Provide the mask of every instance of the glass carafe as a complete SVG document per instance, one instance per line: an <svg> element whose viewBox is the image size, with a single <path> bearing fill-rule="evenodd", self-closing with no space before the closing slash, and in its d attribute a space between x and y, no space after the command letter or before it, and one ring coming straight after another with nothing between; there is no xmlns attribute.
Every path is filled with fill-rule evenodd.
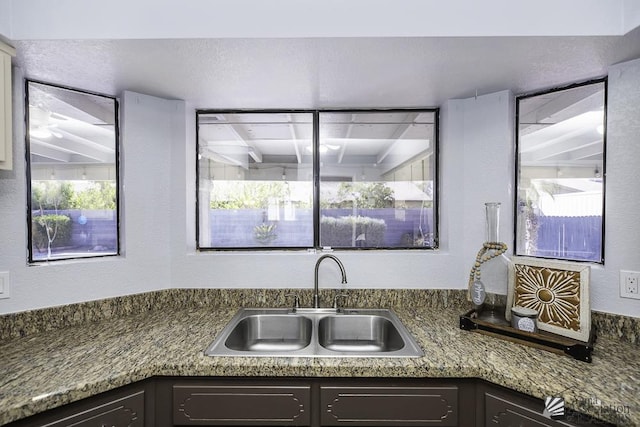
<svg viewBox="0 0 640 427"><path fill-rule="evenodd" d="M485 203L485 240L477 256L470 278L470 296L473 303L480 316L484 318L496 318L487 320L498 322L504 321L506 298L508 292L509 272L513 268L510 259L504 254L508 246L499 239L500 202Z"/></svg>
<svg viewBox="0 0 640 427"><path fill-rule="evenodd" d="M485 289L488 295L502 296L506 297L508 290L509 270L511 266L511 260L503 253L490 259L481 264L481 279L485 286ZM502 246L506 251L506 244L500 240L499 233L500 208L501 204L496 202L485 203L485 244L482 246L492 245L492 249L486 249L489 256L494 255L501 251ZM493 300L488 302L495 305L498 301ZM502 305L505 305L503 300Z"/></svg>

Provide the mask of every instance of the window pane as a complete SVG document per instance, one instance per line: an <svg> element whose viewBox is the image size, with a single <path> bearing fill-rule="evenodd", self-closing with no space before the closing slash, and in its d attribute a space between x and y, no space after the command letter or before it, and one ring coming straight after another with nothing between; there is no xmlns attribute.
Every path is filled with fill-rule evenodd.
<svg viewBox="0 0 640 427"><path fill-rule="evenodd" d="M518 99L518 170L516 254L550 258L602 262L604 166L605 100L605 80L593 83Z"/></svg>
<svg viewBox="0 0 640 427"><path fill-rule="evenodd" d="M29 232L30 238L29 257L31 262L118 254L117 116L117 101L112 98L34 82L28 82L27 89L28 107L29 211Z"/></svg>
<svg viewBox="0 0 640 427"><path fill-rule="evenodd" d="M312 157L313 115L309 113L198 113L198 248L298 247L313 247L313 178Z"/></svg>
<svg viewBox="0 0 640 427"><path fill-rule="evenodd" d="M434 247L435 236L435 115L435 111L386 111L382 112L332 112L320 113L320 137L319 144L320 166L320 245L338 248L401 248Z"/></svg>

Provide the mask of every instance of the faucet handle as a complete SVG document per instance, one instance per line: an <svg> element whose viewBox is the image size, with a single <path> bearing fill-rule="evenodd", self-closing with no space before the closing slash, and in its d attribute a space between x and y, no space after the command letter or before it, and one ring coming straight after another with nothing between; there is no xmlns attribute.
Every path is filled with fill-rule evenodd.
<svg viewBox="0 0 640 427"><path fill-rule="evenodd" d="M294 311L300 308L300 302L299 297L297 294L293 293L292 293L285 294L285 297L293 297L293 306L292 308Z"/></svg>
<svg viewBox="0 0 640 427"><path fill-rule="evenodd" d="M339 293L335 295L334 298L333 308L339 311L341 310L341 305L340 307L339 301L341 298L346 301L348 297L348 295L344 293Z"/></svg>

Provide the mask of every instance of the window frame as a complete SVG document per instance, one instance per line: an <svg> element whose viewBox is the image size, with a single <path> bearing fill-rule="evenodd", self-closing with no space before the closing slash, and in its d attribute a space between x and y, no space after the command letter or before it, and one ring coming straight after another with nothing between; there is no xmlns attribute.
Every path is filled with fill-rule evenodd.
<svg viewBox="0 0 640 427"><path fill-rule="evenodd" d="M608 76L603 76L538 91L520 94L515 97L515 147L514 160L515 164L514 175L513 224L513 254L516 256L524 256L537 259L566 261L580 263L586 263L604 265L605 261L606 200L607 141L607 132L608 124L607 120L608 112ZM520 177L521 176L520 153L519 148L520 142L520 101L526 99L538 96L582 87L599 83L603 83L603 97L604 97L602 146L603 150L602 157L602 210L600 255L598 260L591 260L555 257L546 257L538 255L518 254L518 226Z"/></svg>
<svg viewBox="0 0 640 427"><path fill-rule="evenodd" d="M413 112L432 113L434 118L433 124L434 128L434 169L433 174L435 195L433 199L433 225L434 229L433 246L427 247L340 247L330 248L334 251L351 251L414 250L431 251L439 249L440 223L439 219L440 209L440 174L439 167L440 107L426 107L424 108L352 108L304 109L195 109L195 117L195 189L195 227L196 251L203 252L228 252L232 251L243 252L270 251L297 251L320 250L324 249L320 244L320 219L321 215L320 202L320 156L318 155L320 146L320 115L326 113L351 113L355 114L376 113L409 113ZM313 157L312 161L313 211L313 246L309 247L258 246L250 247L204 247L200 245L200 207L199 192L200 168L198 159L199 135L199 118L201 114L271 114L277 114L312 113L312 135Z"/></svg>
<svg viewBox="0 0 640 427"><path fill-rule="evenodd" d="M122 213L121 204L120 154L121 150L120 125L120 114L119 101L116 96L101 93L43 81L35 79L25 78L24 83L25 145L25 165L27 206L27 265L39 265L45 263L92 259L120 256L122 251L121 230L121 217ZM116 196L115 194L116 216L116 249L114 253L83 256L73 256L50 259L34 259L33 254L32 209L32 188L31 155L29 100L29 83L49 86L54 88L72 91L83 94L102 97L113 100L114 106L114 157Z"/></svg>

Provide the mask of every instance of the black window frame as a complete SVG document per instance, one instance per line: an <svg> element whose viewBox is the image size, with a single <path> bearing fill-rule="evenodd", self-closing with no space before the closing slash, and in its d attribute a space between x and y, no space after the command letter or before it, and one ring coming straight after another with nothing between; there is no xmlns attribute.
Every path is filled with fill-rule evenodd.
<svg viewBox="0 0 640 427"><path fill-rule="evenodd" d="M121 204L120 156L121 150L120 125L120 112L118 97L97 92L48 82L35 79L25 78L24 83L25 156L26 193L27 197L27 239L28 265L36 265L54 262L103 258L120 256L122 251L121 230L121 217L122 213ZM116 193L116 252L107 254L102 253L86 256L73 256L50 259L33 259L32 206L32 188L30 126L29 107L29 83L39 84L89 95L111 99L114 103L115 171Z"/></svg>
<svg viewBox="0 0 640 427"><path fill-rule="evenodd" d="M332 247L332 251L349 251L412 250L431 251L439 249L440 225L439 219L440 213L440 160L439 140L440 136L440 107L426 107L424 108L365 108L291 109L195 109L195 136L196 140L195 149L195 228L196 250L202 252L219 252L294 251L323 250L320 241L320 158L318 154L320 146L320 114L327 113L408 113L415 112L434 113L434 186L435 196L433 200L433 225L434 229L433 246L421 247ZM200 245L200 217L199 182L200 170L198 158L199 124L199 118L201 114L253 114L311 113L313 117L312 121L313 171L313 247L271 247L267 246L253 247L204 247Z"/></svg>
<svg viewBox="0 0 640 427"><path fill-rule="evenodd" d="M515 144L514 163L515 161L513 212L514 213L513 222L514 229L513 236L513 254L516 256L523 256L545 260L555 260L579 263L587 263L605 265L606 196L607 143L607 138L608 94L608 76L603 76L538 91L521 94L515 97ZM518 254L518 225L519 203L520 167L519 141L520 101L525 99L556 92L573 89L599 83L603 83L604 93L604 98L603 131L602 140L603 148L601 177L602 175L602 216L600 256L598 260L589 260L568 258L550 257L545 257L537 255L524 255Z"/></svg>

